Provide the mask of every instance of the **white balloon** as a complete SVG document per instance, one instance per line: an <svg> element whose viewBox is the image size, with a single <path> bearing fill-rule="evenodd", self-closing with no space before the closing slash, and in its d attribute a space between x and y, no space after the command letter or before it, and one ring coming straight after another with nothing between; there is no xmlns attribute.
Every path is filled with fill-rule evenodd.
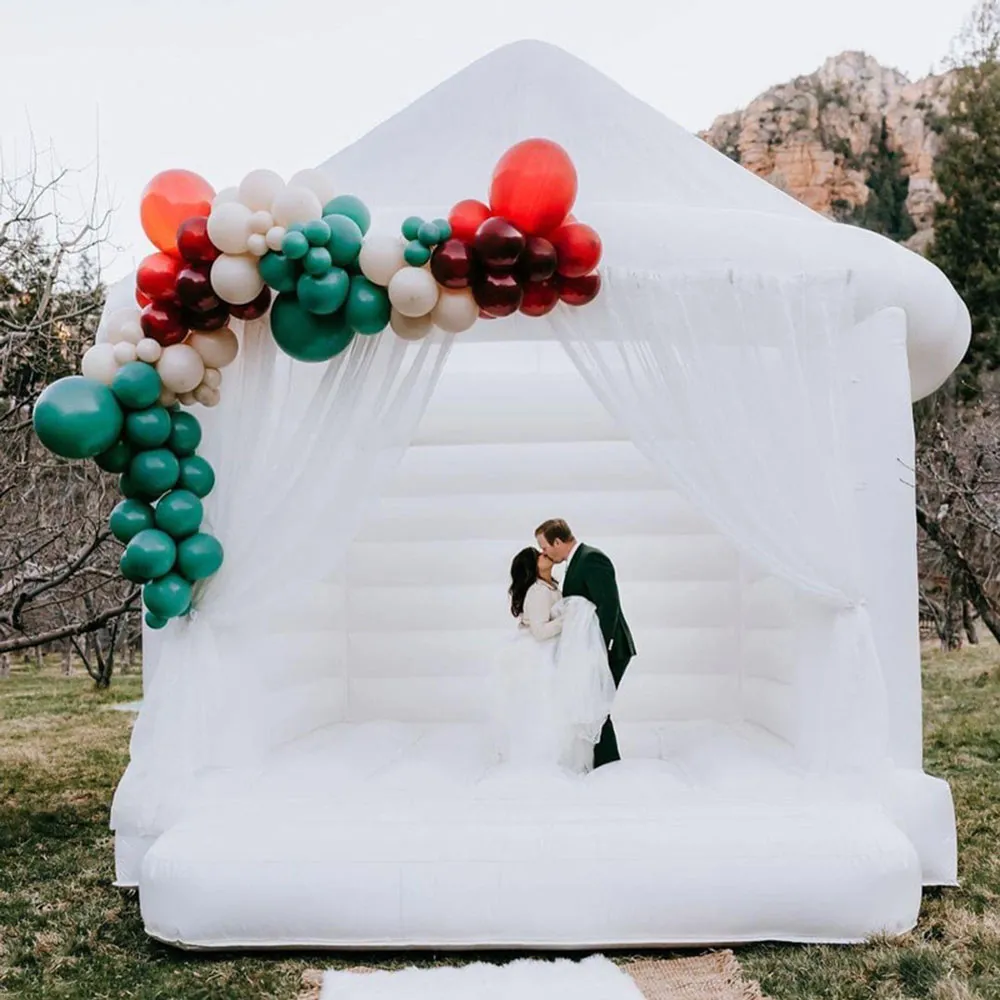
<svg viewBox="0 0 1000 1000"><path fill-rule="evenodd" d="M223 254L213 262L210 278L213 290L223 301L232 305L242 305L253 301L263 288L264 284L257 267L257 259L251 256Z"/></svg>
<svg viewBox="0 0 1000 1000"><path fill-rule="evenodd" d="M452 289L440 288L438 301L431 313L432 323L444 331L451 333L461 333L473 326L479 316L479 308L470 290L466 288L460 289Z"/></svg>
<svg viewBox="0 0 1000 1000"><path fill-rule="evenodd" d="M137 319L139 313L135 297L135 272L109 286L107 290L105 302L95 339L97 343L108 341L109 326L111 319L116 313L128 310L135 313Z"/></svg>
<svg viewBox="0 0 1000 1000"><path fill-rule="evenodd" d="M102 339L112 344L117 343L125 339L123 335L130 327L131 323L138 323L141 315L138 307L132 306L118 309L111 313L104 324L104 335Z"/></svg>
<svg viewBox="0 0 1000 1000"><path fill-rule="evenodd" d="M139 320L135 319L125 323L120 327L118 340L136 345L145 337Z"/></svg>
<svg viewBox="0 0 1000 1000"><path fill-rule="evenodd" d="M336 186L331 176L322 169L308 168L296 173L289 182L289 187L300 187L309 188L316 196L323 207L336 196L337 192Z"/></svg>
<svg viewBox="0 0 1000 1000"><path fill-rule="evenodd" d="M207 233L212 243L225 254L243 254L247 248L247 240L250 233L251 210L239 202L228 202L212 210L207 223Z"/></svg>
<svg viewBox="0 0 1000 1000"><path fill-rule="evenodd" d="M197 402L207 407L211 407L217 405L221 398L218 389L214 389L204 385L200 385L194 392L194 397Z"/></svg>
<svg viewBox="0 0 1000 1000"><path fill-rule="evenodd" d="M218 369L206 367L203 378L202 385L212 389L218 389L222 381L222 373Z"/></svg>
<svg viewBox="0 0 1000 1000"><path fill-rule="evenodd" d="M157 341L150 338L143 338L136 346L136 353L139 360L151 364L155 364L160 358L162 351L162 347Z"/></svg>
<svg viewBox="0 0 1000 1000"><path fill-rule="evenodd" d="M121 341L113 346L114 357L116 362L120 365L124 365L133 362L137 360L137 349L135 344L127 341Z"/></svg>
<svg viewBox="0 0 1000 1000"><path fill-rule="evenodd" d="M430 314L414 318L406 316L392 308L390 318L390 326L397 336L408 341L418 341L427 336L432 331L432 324Z"/></svg>
<svg viewBox="0 0 1000 1000"><path fill-rule="evenodd" d="M359 265L364 276L374 283L384 287L388 285L394 275L406 265L404 255L405 243L400 235L386 232L369 232L365 238L359 256Z"/></svg>
<svg viewBox="0 0 1000 1000"><path fill-rule="evenodd" d="M265 236L259 233L252 233L248 239L247 244L247 248L252 255L256 257L263 257L269 250Z"/></svg>
<svg viewBox="0 0 1000 1000"><path fill-rule="evenodd" d="M105 342L96 344L88 349L83 356L81 364L82 375L109 386L119 368L115 355L116 345Z"/></svg>
<svg viewBox="0 0 1000 1000"><path fill-rule="evenodd" d="M177 344L165 347L156 366L157 371L164 387L180 395L194 390L201 382L204 376L205 366L200 354L187 344Z"/></svg>
<svg viewBox="0 0 1000 1000"><path fill-rule="evenodd" d="M250 218L249 223L250 232L263 235L267 233L274 225L274 221L272 216L269 211L261 210L253 213Z"/></svg>
<svg viewBox="0 0 1000 1000"><path fill-rule="evenodd" d="M276 195L270 207L275 224L287 227L296 222L304 223L322 217L322 206L319 199L313 191L305 187L289 186Z"/></svg>
<svg viewBox="0 0 1000 1000"><path fill-rule="evenodd" d="M230 202L239 201L239 192L237 187L227 187L218 192L212 202L212 211L218 206Z"/></svg>
<svg viewBox="0 0 1000 1000"><path fill-rule="evenodd" d="M168 407L179 401L177 394L166 388L162 388L158 401L161 406Z"/></svg>
<svg viewBox="0 0 1000 1000"><path fill-rule="evenodd" d="M265 239L268 248L273 251L280 251L282 248L283 241L287 231L283 226L274 226L267 231Z"/></svg>
<svg viewBox="0 0 1000 1000"><path fill-rule="evenodd" d="M396 272L388 285L388 296L393 307L402 314L411 318L422 316L431 312L438 300L439 287L430 271L423 268L407 266Z"/></svg>
<svg viewBox="0 0 1000 1000"><path fill-rule="evenodd" d="M237 356L239 349L239 343L235 333L228 326L216 331L192 331L185 342L196 350L202 358L207 369L221 369L231 363Z"/></svg>
<svg viewBox="0 0 1000 1000"><path fill-rule="evenodd" d="M195 397L193 392L187 392L183 393L177 394L177 399L182 405L191 406L196 402Z"/></svg>
<svg viewBox="0 0 1000 1000"><path fill-rule="evenodd" d="M243 178L239 186L239 200L252 211L269 210L274 199L285 186L283 179L273 171L265 169L258 169L251 172Z"/></svg>

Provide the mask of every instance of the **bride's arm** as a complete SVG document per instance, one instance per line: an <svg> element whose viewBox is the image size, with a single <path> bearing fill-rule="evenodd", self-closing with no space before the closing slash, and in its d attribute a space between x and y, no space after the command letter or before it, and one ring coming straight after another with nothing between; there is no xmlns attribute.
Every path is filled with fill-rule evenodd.
<svg viewBox="0 0 1000 1000"><path fill-rule="evenodd" d="M550 604L548 595L538 587L533 587L525 597L524 618L529 626L532 636L537 640L542 641L553 637L560 633L562 628L562 620L558 618L550 618Z"/></svg>

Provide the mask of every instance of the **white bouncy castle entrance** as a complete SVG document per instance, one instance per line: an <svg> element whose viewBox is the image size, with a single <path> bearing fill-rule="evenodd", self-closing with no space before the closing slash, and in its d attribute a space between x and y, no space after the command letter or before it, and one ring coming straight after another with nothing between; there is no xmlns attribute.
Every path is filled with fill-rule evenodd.
<svg viewBox="0 0 1000 1000"><path fill-rule="evenodd" d="M483 321L467 333L410 343L388 336L361 339L325 366L298 365L278 352L262 320L247 323L222 405L202 418L219 485L205 507L226 544L226 563L193 616L147 638L144 704L114 811L120 882L138 885L148 933L190 947L576 947L782 940L851 941L914 924L922 885L955 881L954 822L947 785L922 773L911 401L935 390L962 356L968 334L967 313L948 283L929 263L878 237L823 221L703 145L570 56L530 42L489 55L333 159L329 168L346 190L362 187L387 216L415 194L432 213L472 182L511 140L551 134L579 163L587 214L605 238L604 291L584 312L561 306L544 319ZM585 776L525 773L494 764L486 737L489 655L512 625L504 595L508 562L541 520L556 515L613 557L638 650L614 706L624 760ZM464 149L426 177L407 174L434 124L434 142ZM475 112L486 92L510 120L482 127Z"/></svg>

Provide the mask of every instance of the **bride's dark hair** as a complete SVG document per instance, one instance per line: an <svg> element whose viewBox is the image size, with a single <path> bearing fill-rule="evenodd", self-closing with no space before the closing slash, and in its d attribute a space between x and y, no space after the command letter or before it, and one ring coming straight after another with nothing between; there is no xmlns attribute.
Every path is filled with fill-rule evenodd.
<svg viewBox="0 0 1000 1000"><path fill-rule="evenodd" d="M529 589L538 580L538 563L539 551L532 547L527 547L516 554L511 565L511 584L508 592L511 600L511 612L514 617L519 617L523 614L525 597Z"/></svg>

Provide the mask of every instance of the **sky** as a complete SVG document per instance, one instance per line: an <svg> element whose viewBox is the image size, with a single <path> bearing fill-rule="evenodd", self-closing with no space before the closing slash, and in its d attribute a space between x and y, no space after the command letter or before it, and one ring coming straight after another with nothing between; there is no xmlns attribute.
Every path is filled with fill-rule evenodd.
<svg viewBox="0 0 1000 1000"><path fill-rule="evenodd" d="M187 167L205 176L218 190L234 183L252 168L267 166L286 176L318 164L438 83L492 49L523 37L553 42L587 61L691 131L707 127L716 115L742 107L768 87L817 69L828 56L859 48L916 79L939 67L973 0L639 0L368 0L0 0L0 30L5 42L0 67L0 167L5 177L26 167L33 147L42 154L42 171L58 166L73 168L65 211L84 204L95 189L101 206L113 209L110 250L101 257L108 278L120 277L151 249L138 225L138 199L148 178L168 167Z"/></svg>

